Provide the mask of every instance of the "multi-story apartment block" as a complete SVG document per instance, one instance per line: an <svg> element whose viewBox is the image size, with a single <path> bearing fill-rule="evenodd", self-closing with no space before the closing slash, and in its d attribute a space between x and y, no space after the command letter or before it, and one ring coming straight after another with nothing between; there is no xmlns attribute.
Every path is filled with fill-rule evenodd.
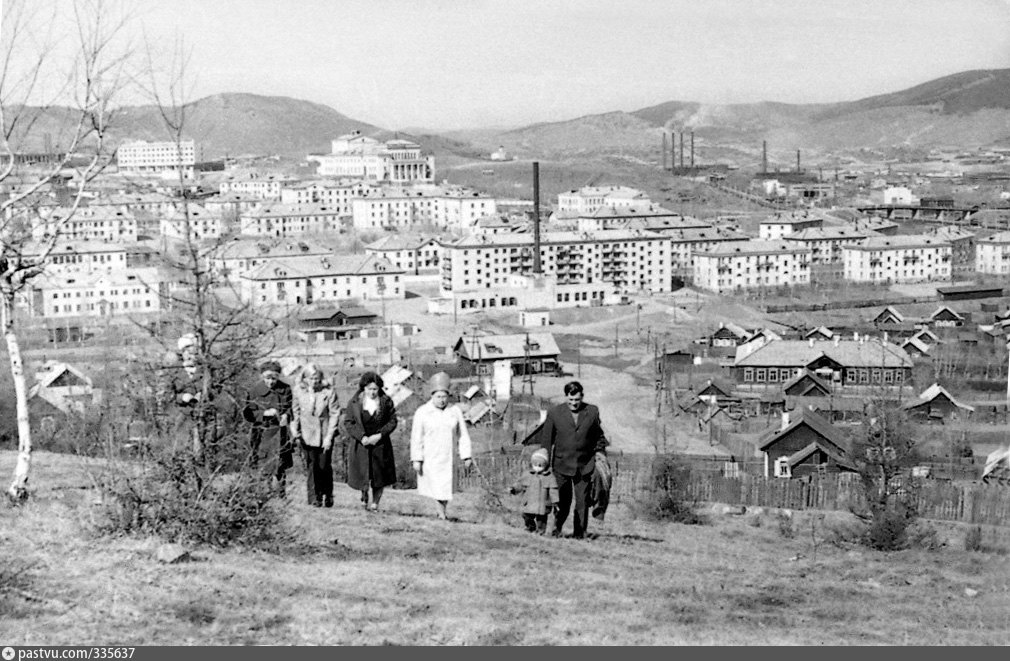
<svg viewBox="0 0 1010 661"><path fill-rule="evenodd" d="M623 186L605 186L599 187L588 186L558 194L558 211L559 215L579 216L592 214L602 207L619 208L646 208L650 206L650 198L640 190Z"/></svg>
<svg viewBox="0 0 1010 661"><path fill-rule="evenodd" d="M304 257L314 257L319 258L334 254L331 247L320 245L316 242L308 243L282 239L269 242L263 239L234 237L232 240L215 247L208 255L209 266L214 273L229 281L236 282L244 275L264 264L279 258Z"/></svg>
<svg viewBox="0 0 1010 661"><path fill-rule="evenodd" d="M562 232L547 232L542 234L540 244L541 269L544 274L556 276L558 285L603 282L612 284L619 289L645 289L657 293L670 291L672 286L670 267L670 238L658 234L641 231L612 230L592 233ZM443 244L441 291L445 295L455 292L491 289L506 284L511 274L529 274L533 272L533 236L529 234L514 234L475 235Z"/></svg>
<svg viewBox="0 0 1010 661"><path fill-rule="evenodd" d="M272 203L240 214L240 233L245 236L272 237L289 237L315 233L336 232L341 228L341 215L335 207L322 204L292 205L281 203Z"/></svg>
<svg viewBox="0 0 1010 661"><path fill-rule="evenodd" d="M44 216L39 223L33 223L32 236L33 240L42 240L57 234L61 239L79 241L136 242L138 237L138 226L136 216L121 207L103 206L81 206L71 213L72 209L65 207L54 207L43 211Z"/></svg>
<svg viewBox="0 0 1010 661"><path fill-rule="evenodd" d="M976 256L976 238L975 234L962 227L954 226L944 226L928 230L925 234L951 244L951 262L954 275L966 275L975 270Z"/></svg>
<svg viewBox="0 0 1010 661"><path fill-rule="evenodd" d="M444 298L429 300L429 313L469 313L491 308L550 309L569 307L592 307L613 303L620 300L620 295L613 284L602 281L560 284L555 276L530 274L526 275L510 274L504 283L492 289L451 292Z"/></svg>
<svg viewBox="0 0 1010 661"><path fill-rule="evenodd" d="M727 293L764 287L791 286L804 286L810 284L810 250L784 241L753 240L722 245L695 254L694 285L706 289L720 293Z"/></svg>
<svg viewBox="0 0 1010 661"><path fill-rule="evenodd" d="M309 155L308 160L318 162L317 174L323 176L355 178L381 182L401 183L412 182L432 182L434 177L434 157L422 154L421 145L405 140L392 140L382 143L356 131L333 140L330 154Z"/></svg>
<svg viewBox="0 0 1010 661"><path fill-rule="evenodd" d="M302 181L283 186L280 193L280 201L284 204L294 206L321 205L337 209L338 213L342 216L350 217L352 213L351 200L366 197L380 190L380 186L361 180L345 180L336 182L328 180L324 181Z"/></svg>
<svg viewBox="0 0 1010 661"><path fill-rule="evenodd" d="M949 280L951 272L950 257L951 259L950 243L922 234L902 234L895 237L873 237L841 248L845 280L856 282L888 283L893 282L920 282L928 280Z"/></svg>
<svg viewBox="0 0 1010 661"><path fill-rule="evenodd" d="M975 270L980 273L991 274L1010 274L1010 231L1004 231L979 239L976 243L976 249Z"/></svg>
<svg viewBox="0 0 1010 661"><path fill-rule="evenodd" d="M220 213L214 213L199 204L188 203L184 206L180 205L160 219L160 232L164 237L173 239L198 241L210 239L218 239L225 235L231 229Z"/></svg>
<svg viewBox="0 0 1010 661"><path fill-rule="evenodd" d="M789 235L806 229L822 227L823 223L823 218L806 215L784 215L776 214L775 216L759 222L759 238L763 240L777 240Z"/></svg>
<svg viewBox="0 0 1010 661"><path fill-rule="evenodd" d="M437 269L443 250L442 245L436 237L414 237L403 235L391 235L383 237L372 243L365 246L365 253L385 258L397 268L409 274L419 275L422 270Z"/></svg>
<svg viewBox="0 0 1010 661"><path fill-rule="evenodd" d="M35 317L58 318L104 316L157 312L161 307L162 296L165 292L165 283L157 268L136 268L138 269L68 273L44 274L32 281L30 294L25 299L28 313Z"/></svg>
<svg viewBox="0 0 1010 661"><path fill-rule="evenodd" d="M576 220L576 227L578 231L592 231L616 229L631 229L633 224L639 226L654 221L661 225L664 223L686 227L712 226L709 223L695 219L685 219L682 215L659 206L646 203L640 206L628 206L620 207L602 206L591 212L579 214Z"/></svg>
<svg viewBox="0 0 1010 661"><path fill-rule="evenodd" d="M699 228L690 228L667 232L657 232L670 238L671 244L671 272L673 277L686 281L692 281L694 276L695 255L700 252L704 252L725 244L750 241L752 237L748 236L737 230L724 227L703 227Z"/></svg>
<svg viewBox="0 0 1010 661"><path fill-rule="evenodd" d="M353 227L360 230L383 228L407 228L418 225L427 225L464 231L472 227L481 217L497 213L495 198L467 189L430 186L401 189L396 188L379 191L367 197L351 199Z"/></svg>
<svg viewBox="0 0 1010 661"><path fill-rule="evenodd" d="M58 241L52 248L45 260L45 273L52 275L98 271L121 270L129 267L128 250L124 245L104 242L88 241ZM39 259L45 246L33 243L25 246L22 254L29 259Z"/></svg>
<svg viewBox="0 0 1010 661"><path fill-rule="evenodd" d="M274 201L280 200L282 188L297 180L292 177L286 175L271 173L263 173L256 171L246 171L229 174L220 182L219 189L222 196L231 193L262 200Z"/></svg>
<svg viewBox="0 0 1010 661"><path fill-rule="evenodd" d="M324 256L310 256L280 257L261 264L238 278L241 299L254 305L293 305L340 301L350 299L362 300L401 299L405 297L402 279L405 273L382 258L371 255L338 256L333 254Z"/></svg>
<svg viewBox="0 0 1010 661"><path fill-rule="evenodd" d="M120 172L136 174L153 174L176 173L181 169L186 178L193 178L196 156L195 141L182 141L178 144L170 141L160 142L132 141L121 144L117 151L117 164Z"/></svg>
<svg viewBox="0 0 1010 661"><path fill-rule="evenodd" d="M870 236L876 236L875 232L867 230L859 230L849 226L833 226L831 227L818 227L806 229L786 235L783 240L809 249L813 266L833 264L842 265L842 246L851 243L864 239Z"/></svg>
<svg viewBox="0 0 1010 661"><path fill-rule="evenodd" d="M878 283L898 283L937 280L949 280L952 273L951 261L952 253L951 244L938 238L924 235L899 235L871 237L842 247L843 255L844 279L852 281Z"/></svg>

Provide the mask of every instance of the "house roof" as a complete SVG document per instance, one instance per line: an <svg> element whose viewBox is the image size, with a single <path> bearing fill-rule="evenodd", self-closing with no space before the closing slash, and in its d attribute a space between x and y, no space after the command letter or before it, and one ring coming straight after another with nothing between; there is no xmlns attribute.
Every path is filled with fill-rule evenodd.
<svg viewBox="0 0 1010 661"><path fill-rule="evenodd" d="M823 325L812 329L806 332L803 336L805 339L815 335L821 335L829 339L830 339L834 336L834 332L830 329Z"/></svg>
<svg viewBox="0 0 1010 661"><path fill-rule="evenodd" d="M781 386L782 390L786 391L806 378L811 380L826 392L831 392L831 387L811 371L804 369L804 370Z"/></svg>
<svg viewBox="0 0 1010 661"><path fill-rule="evenodd" d="M387 251L417 250L433 243L438 243L435 237L414 236L397 234L390 234L364 246L366 250Z"/></svg>
<svg viewBox="0 0 1010 661"><path fill-rule="evenodd" d="M964 316L948 307L949 306L941 306L928 317L932 320L935 320L945 313L950 316L957 320L964 320Z"/></svg>
<svg viewBox="0 0 1010 661"><path fill-rule="evenodd" d="M900 346L904 349L905 347L910 346L924 354L928 354L931 348L930 346L917 337L909 337Z"/></svg>
<svg viewBox="0 0 1010 661"><path fill-rule="evenodd" d="M787 462L791 469L806 459L816 451L820 450L826 453L830 457L839 465L850 469L855 470L855 465L849 460L845 451L827 444L821 443L814 441L802 449L794 453L787 458Z"/></svg>
<svg viewBox="0 0 1010 661"><path fill-rule="evenodd" d="M502 335L491 335L472 337L460 336L453 348L466 358L473 360L503 360L524 358L526 354L527 337L529 341L529 354L530 358L555 357L561 353L552 333L531 333L526 333Z"/></svg>
<svg viewBox="0 0 1010 661"><path fill-rule="evenodd" d="M844 245L844 250L876 251L946 247L951 247L950 242L934 236L922 235L896 235L894 236L881 236L869 237L858 242Z"/></svg>
<svg viewBox="0 0 1010 661"><path fill-rule="evenodd" d="M847 441L844 433L832 425L822 416L810 409L803 409L795 412L791 421L786 427L773 430L765 434L759 441L758 449L763 450L772 445L783 437L791 433L800 426L805 425L827 441L835 445L838 451L843 451L847 446Z"/></svg>
<svg viewBox="0 0 1010 661"><path fill-rule="evenodd" d="M386 387L397 386L402 383L411 376L413 372L399 365L391 365L381 376L383 382Z"/></svg>
<svg viewBox="0 0 1010 661"><path fill-rule="evenodd" d="M933 383L924 391L920 393L917 400L907 403L902 406L903 409L911 409L927 405L931 402L939 397L945 397L954 405L964 410L974 412L974 407L963 403L957 400L944 388L937 383Z"/></svg>
<svg viewBox="0 0 1010 661"><path fill-rule="evenodd" d="M783 254L810 254L810 248L800 245L793 244L784 240L767 240L751 239L751 240L726 244L721 244L698 253L696 255L705 255L711 257L730 257L744 255Z"/></svg>
<svg viewBox="0 0 1010 661"><path fill-rule="evenodd" d="M873 321L877 321L888 316L892 316L899 322L905 321L903 315L896 310L893 306L887 306L871 320Z"/></svg>
<svg viewBox="0 0 1010 661"><path fill-rule="evenodd" d="M403 274L403 270L396 267L383 257L375 255L328 255L324 256L314 255L289 256L278 257L257 266L241 277L248 280L265 280L292 279L299 278L373 274Z"/></svg>
<svg viewBox="0 0 1010 661"><path fill-rule="evenodd" d="M903 349L892 344L882 342L876 338L864 341L848 340L829 340L824 341L810 340L781 340L771 341L748 354L741 357L739 349L734 365L739 367L752 366L804 367L824 356L845 367L912 367L911 359Z"/></svg>

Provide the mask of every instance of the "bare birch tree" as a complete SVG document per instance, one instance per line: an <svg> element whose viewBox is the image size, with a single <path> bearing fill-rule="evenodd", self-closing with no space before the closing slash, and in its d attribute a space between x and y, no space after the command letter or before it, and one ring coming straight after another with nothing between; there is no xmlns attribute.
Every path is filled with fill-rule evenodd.
<svg viewBox="0 0 1010 661"><path fill-rule="evenodd" d="M115 157L108 135L115 115L114 105L128 80L126 68L130 53L129 45L122 41L128 15L107 0L77 0L44 10L42 4L26 0L6 0L2 3L0 69L0 186L5 194L0 201L0 314L15 388L18 436L18 456L8 497L17 502L27 499L32 456L26 384L19 339L15 302L29 290L32 280L41 274L61 233L80 206L92 182ZM60 141L59 155L36 168L23 167L19 157L29 151L43 126L51 128L55 123ZM72 175L69 207L57 215L47 213L46 204L54 180L66 173ZM65 25L71 17L70 35L60 34L58 25Z"/></svg>

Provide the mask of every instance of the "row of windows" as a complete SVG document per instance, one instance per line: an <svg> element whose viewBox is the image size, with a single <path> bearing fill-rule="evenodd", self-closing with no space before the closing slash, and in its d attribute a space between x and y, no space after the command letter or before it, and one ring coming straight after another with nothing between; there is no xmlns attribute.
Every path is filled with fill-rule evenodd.
<svg viewBox="0 0 1010 661"><path fill-rule="evenodd" d="M72 298L91 297L103 297L105 294L104 290L100 290L96 293L95 291L86 291L62 292L62 297L60 292L55 292L51 295L53 300ZM131 290L124 289L120 292L119 288L108 291L110 296L137 294L141 294L151 290L148 288L142 288L138 287Z"/></svg>
<svg viewBox="0 0 1010 661"><path fill-rule="evenodd" d="M845 368L844 372L845 384L860 384L901 383L904 378L904 371L899 368ZM743 382L748 383L785 383L801 373L802 368L754 368L748 367L743 369Z"/></svg>
<svg viewBox="0 0 1010 661"><path fill-rule="evenodd" d="M151 308L152 304L151 300L134 300L131 307L131 301L124 301L117 305L117 302L109 302L108 305L111 310L119 309L140 308ZM62 311L63 313L82 312L82 304L78 304L64 304ZM95 310L97 306L101 307L101 304L95 303L83 304L84 311L91 311ZM60 314L61 310L59 305L52 307L52 314Z"/></svg>

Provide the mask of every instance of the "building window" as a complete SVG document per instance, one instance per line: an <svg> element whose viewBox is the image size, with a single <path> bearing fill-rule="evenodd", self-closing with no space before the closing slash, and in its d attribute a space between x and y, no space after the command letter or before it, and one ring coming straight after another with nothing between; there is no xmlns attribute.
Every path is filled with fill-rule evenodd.
<svg viewBox="0 0 1010 661"><path fill-rule="evenodd" d="M754 372L753 368L744 368L743 377L743 382L753 382L754 378Z"/></svg>
<svg viewBox="0 0 1010 661"><path fill-rule="evenodd" d="M767 373L765 368L758 368L756 371L755 382L762 383L766 382L767 378Z"/></svg>
<svg viewBox="0 0 1010 661"><path fill-rule="evenodd" d="M861 384L868 383L869 377L868 370L864 368L860 368L858 372L859 378L859 383Z"/></svg>

